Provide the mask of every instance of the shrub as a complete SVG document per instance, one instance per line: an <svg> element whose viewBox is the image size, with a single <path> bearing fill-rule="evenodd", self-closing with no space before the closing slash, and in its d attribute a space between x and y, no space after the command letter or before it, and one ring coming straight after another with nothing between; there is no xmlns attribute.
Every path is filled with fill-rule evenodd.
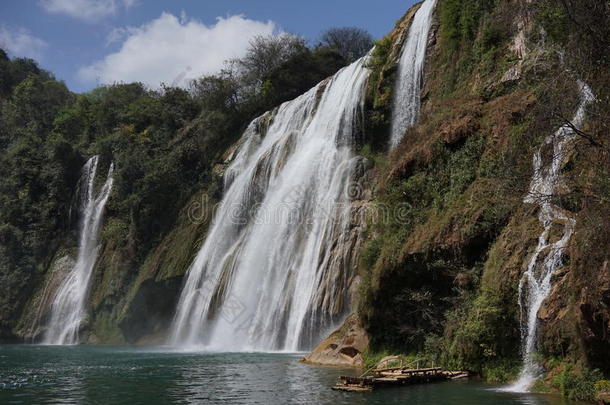
<svg viewBox="0 0 610 405"><path fill-rule="evenodd" d="M596 390L596 383L604 377L598 369L592 369L576 370L573 365L566 365L562 371L551 380L552 386L560 391L561 394L573 400L592 400L595 398Z"/></svg>

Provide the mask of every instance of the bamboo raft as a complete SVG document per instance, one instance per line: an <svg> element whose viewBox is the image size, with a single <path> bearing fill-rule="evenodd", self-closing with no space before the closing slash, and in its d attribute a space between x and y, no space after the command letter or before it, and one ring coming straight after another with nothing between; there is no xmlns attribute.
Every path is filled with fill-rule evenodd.
<svg viewBox="0 0 610 405"><path fill-rule="evenodd" d="M344 376L339 377L339 382L331 389L336 390L352 392L365 392L370 391L378 387L428 383L467 378L471 375L466 371L447 371L439 367L421 368L411 368L403 365L396 367L390 367L380 368L377 366L368 370L362 375L358 377Z"/></svg>

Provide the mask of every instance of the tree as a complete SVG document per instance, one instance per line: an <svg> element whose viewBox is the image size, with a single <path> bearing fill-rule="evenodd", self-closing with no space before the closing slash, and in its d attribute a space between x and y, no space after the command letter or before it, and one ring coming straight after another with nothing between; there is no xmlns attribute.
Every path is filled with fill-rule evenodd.
<svg viewBox="0 0 610 405"><path fill-rule="evenodd" d="M246 55L242 58L234 61L237 67L241 72L243 77L253 85L257 87L261 85L264 77L268 76L270 72L274 70L289 60L296 55L307 51L307 47L303 38L289 34L285 34L277 36L257 36L251 41Z"/></svg>
<svg viewBox="0 0 610 405"><path fill-rule="evenodd" d="M374 43L372 35L365 30L357 27L337 27L329 29L322 34L320 38L320 46L333 48L349 62L351 62L363 56L373 47Z"/></svg>
<svg viewBox="0 0 610 405"><path fill-rule="evenodd" d="M236 111L239 101L239 97L238 93L240 84L232 71L226 69L215 75L207 75L192 81L190 85L190 91L195 98L199 100L203 108L207 111L212 111L216 110L225 112L229 111L232 112Z"/></svg>
<svg viewBox="0 0 610 405"><path fill-rule="evenodd" d="M346 60L334 48L322 47L313 50L308 48L303 38L293 35L286 34L278 36L259 36L252 40L244 58L230 60L219 73L202 77L191 82L190 87L190 94L195 97L207 113L214 111L221 113L231 121L242 126L256 116L302 94L346 65Z"/></svg>

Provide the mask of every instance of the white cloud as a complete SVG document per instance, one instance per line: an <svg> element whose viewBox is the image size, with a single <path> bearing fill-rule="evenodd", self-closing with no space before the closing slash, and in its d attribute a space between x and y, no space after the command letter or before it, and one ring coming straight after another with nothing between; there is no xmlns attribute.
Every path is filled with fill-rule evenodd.
<svg viewBox="0 0 610 405"><path fill-rule="evenodd" d="M107 35L106 40L106 46L108 46L114 43L120 42L124 40L128 35L130 32L130 28L125 28L119 27L121 28L115 28Z"/></svg>
<svg viewBox="0 0 610 405"><path fill-rule="evenodd" d="M126 9L134 6L138 0L40 0L40 3L47 12L55 14L61 14L82 20L89 21L95 21L116 14L121 8Z"/></svg>
<svg viewBox="0 0 610 405"><path fill-rule="evenodd" d="M207 26L199 21L190 19L183 15L179 18L169 13L163 13L160 17L140 27L114 31L109 41L123 41L120 50L91 65L81 68L78 74L80 79L87 83L97 83L110 84L116 82L127 82L140 81L152 87L158 87L161 82L176 85L186 85L188 80L206 74L216 73L222 68L226 60L244 55L252 38L258 35L270 35L275 33L276 27L273 22L260 22L237 16L218 18L214 25Z"/></svg>
<svg viewBox="0 0 610 405"><path fill-rule="evenodd" d="M14 30L10 30L2 25L0 28L0 48L4 49L13 56L34 58L39 60L43 57L43 52L47 45L45 41L34 36L27 30L23 28L18 28Z"/></svg>

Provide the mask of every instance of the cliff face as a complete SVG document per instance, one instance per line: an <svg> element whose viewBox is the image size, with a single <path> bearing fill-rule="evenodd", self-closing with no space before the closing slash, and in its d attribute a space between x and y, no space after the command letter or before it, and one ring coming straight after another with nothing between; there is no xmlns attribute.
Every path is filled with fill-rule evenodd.
<svg viewBox="0 0 610 405"><path fill-rule="evenodd" d="M561 6L545 2L472 1L461 3L448 0L438 2L428 46L420 123L408 130L398 148L385 157L382 151L372 153L383 162L376 166L374 199L387 207L406 207L398 218L369 226L369 241L362 254L361 267L363 283L359 312L374 349L421 353L452 366L487 370L499 379L509 378L520 366L522 321L519 304L519 285L542 231L537 204L523 202L531 184L533 155L548 136L571 119L579 103L577 79L588 80L597 98L588 110L583 130L571 142L561 165L561 185L555 195L545 196L576 221L576 230L570 241L559 269L554 272L551 292L539 312L538 344L543 357L569 358L586 366L607 369L606 355L596 351L603 347L609 348L607 254L597 249L588 260L583 258L584 246L592 248L590 237L607 247L606 232L591 221L591 215L603 223L599 198L607 166L607 118L597 114L609 108L601 95L607 93L607 79L601 73L605 58L581 67L585 53L567 38L580 35L574 25L566 23L563 42L555 41L546 30L558 22L549 17L550 12L565 13ZM370 89L370 117L386 117L373 123L370 145L383 144L392 89L383 84L392 82L396 60L396 53L379 51L372 78L380 83ZM395 31L385 40L387 49L393 49L403 36ZM551 230L551 242L560 237L558 222ZM554 151L543 147L542 159L552 159ZM404 30L408 15L396 30Z"/></svg>

